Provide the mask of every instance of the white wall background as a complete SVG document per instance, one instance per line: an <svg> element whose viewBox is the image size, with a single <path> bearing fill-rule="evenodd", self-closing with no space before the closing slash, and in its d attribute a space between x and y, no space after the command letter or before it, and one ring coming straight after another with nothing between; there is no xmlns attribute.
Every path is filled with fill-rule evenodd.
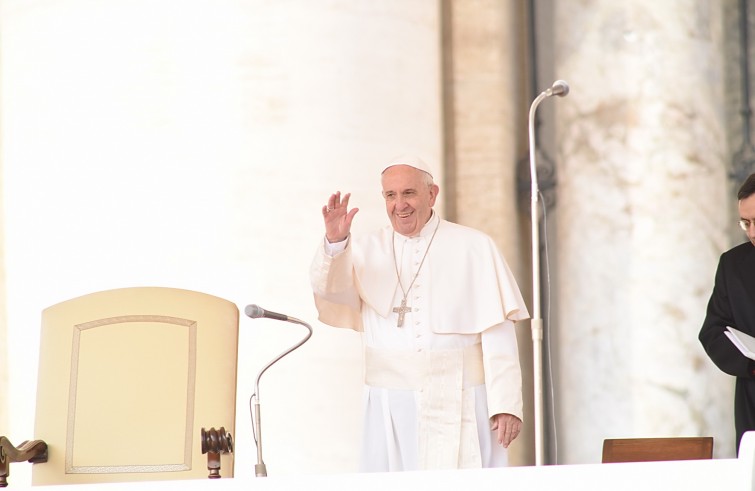
<svg viewBox="0 0 755 491"><path fill-rule="evenodd" d="M361 342L358 334L328 328L317 322L308 283L308 264L322 235L321 208L331 191L353 191L352 203L360 208L355 233L385 224L378 177L380 163L409 149L438 159L441 149L438 1L434 0L140 0L0 0L0 110L6 241L10 438L16 442L33 438L39 321L41 309L69 298L104 289L145 285L192 289L227 298L241 308L251 302L313 323L316 332L310 342L266 372L261 384L265 459L270 475L354 471L360 424L361 382ZM271 321L247 319L242 313L236 436L236 476L252 475L256 457L247 403L259 369L303 335L303 327ZM31 465L13 467L13 483L28 483Z"/></svg>

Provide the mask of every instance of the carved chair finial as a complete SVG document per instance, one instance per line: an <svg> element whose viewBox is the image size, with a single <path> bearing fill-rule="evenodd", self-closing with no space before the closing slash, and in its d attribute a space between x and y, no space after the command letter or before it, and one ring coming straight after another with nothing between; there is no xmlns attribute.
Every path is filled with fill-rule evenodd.
<svg viewBox="0 0 755 491"><path fill-rule="evenodd" d="M225 431L224 427L221 427L217 430L213 427L207 430L203 427L201 430L201 444L202 454L208 454L208 467L209 473L208 478L213 479L221 478L220 471L221 464L219 455L233 452L233 440L231 435Z"/></svg>

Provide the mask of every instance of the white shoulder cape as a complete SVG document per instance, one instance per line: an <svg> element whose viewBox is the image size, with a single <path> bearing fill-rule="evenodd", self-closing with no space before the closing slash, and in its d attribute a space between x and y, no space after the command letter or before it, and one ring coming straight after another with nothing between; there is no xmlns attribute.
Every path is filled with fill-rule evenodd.
<svg viewBox="0 0 755 491"><path fill-rule="evenodd" d="M528 319L529 315L516 282L507 264L490 237L474 229L442 220L424 266L428 268L431 281L431 328L436 333L472 334L481 332L508 319L514 321ZM311 273L316 305L322 322L332 326L363 330L360 311L363 303L385 318L391 316L397 283L392 248L393 233L391 226L382 229L350 243L342 253L331 258L327 256L321 246L313 262Z"/></svg>

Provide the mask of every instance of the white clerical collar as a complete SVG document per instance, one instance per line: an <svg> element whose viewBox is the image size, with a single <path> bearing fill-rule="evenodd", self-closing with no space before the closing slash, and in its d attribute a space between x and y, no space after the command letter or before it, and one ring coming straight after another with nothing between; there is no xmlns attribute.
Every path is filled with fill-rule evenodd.
<svg viewBox="0 0 755 491"><path fill-rule="evenodd" d="M412 239L422 237L426 239L432 236L437 226L440 219L435 211L431 209L431 213L432 213L430 218L423 227L420 232L419 235L412 237L401 234L399 232L395 232L395 238Z"/></svg>

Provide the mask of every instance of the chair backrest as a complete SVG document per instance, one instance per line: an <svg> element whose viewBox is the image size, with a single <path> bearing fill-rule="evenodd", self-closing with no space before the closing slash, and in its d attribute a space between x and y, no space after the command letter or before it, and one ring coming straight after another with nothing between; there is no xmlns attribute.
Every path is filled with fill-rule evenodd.
<svg viewBox="0 0 755 491"><path fill-rule="evenodd" d="M686 460L711 459L713 450L713 437L670 437L667 438L606 439L603 443L602 463Z"/></svg>
<svg viewBox="0 0 755 491"><path fill-rule="evenodd" d="M235 429L235 410L239 313L236 305L226 300L199 292L161 287L137 287L112 290L89 294L47 308L42 313L35 437L48 443L49 462L33 465L32 484L56 484L208 478L207 457L202 455L201 428L223 428L232 435ZM223 454L221 475L233 476L233 454Z"/></svg>

